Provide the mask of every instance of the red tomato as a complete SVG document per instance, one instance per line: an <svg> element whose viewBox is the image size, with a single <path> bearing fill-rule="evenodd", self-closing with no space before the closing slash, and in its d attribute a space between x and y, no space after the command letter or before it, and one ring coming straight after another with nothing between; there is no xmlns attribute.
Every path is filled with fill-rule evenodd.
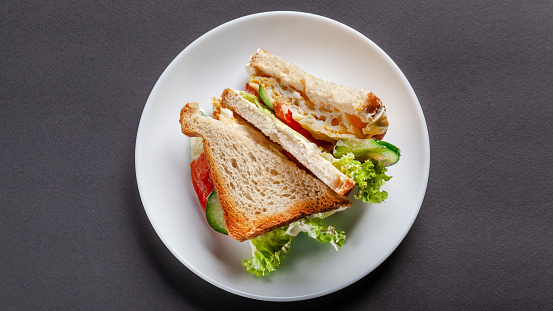
<svg viewBox="0 0 553 311"><path fill-rule="evenodd" d="M298 122L294 120L292 116L292 112L283 104L277 101L273 103L273 106L276 116L282 121L294 130L306 138L310 141L328 150L332 150L332 143L325 141L315 139L310 132L303 128Z"/></svg>
<svg viewBox="0 0 553 311"><path fill-rule="evenodd" d="M258 93L258 90L254 88L248 83L246 83L246 92L252 94L256 96L258 100L261 104L265 105L261 98L260 97Z"/></svg>
<svg viewBox="0 0 553 311"><path fill-rule="evenodd" d="M283 104L277 101L273 105L274 110L277 117L286 124L306 138L311 141L315 140L310 132L303 128L298 122L294 120L292 116L292 112Z"/></svg>
<svg viewBox="0 0 553 311"><path fill-rule="evenodd" d="M214 185L210 175L210 170L205 153L202 153L196 160L192 161L190 165L191 169L192 183L195 191L197 195L202 208L205 212L206 207L207 199L209 195L214 189Z"/></svg>

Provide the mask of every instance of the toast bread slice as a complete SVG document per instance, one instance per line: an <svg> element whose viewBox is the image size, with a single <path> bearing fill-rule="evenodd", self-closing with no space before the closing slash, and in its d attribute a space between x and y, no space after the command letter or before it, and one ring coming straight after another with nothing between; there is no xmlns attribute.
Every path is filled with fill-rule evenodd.
<svg viewBox="0 0 553 311"><path fill-rule="evenodd" d="M211 172L211 176L221 204L228 234L235 240L244 241L258 236L310 215L351 206L351 202L346 198L337 194L319 180L298 167L278 151L276 146L250 125L226 123L200 114L197 103L188 103L181 109L180 120L182 133L191 137L202 137L204 149Z"/></svg>

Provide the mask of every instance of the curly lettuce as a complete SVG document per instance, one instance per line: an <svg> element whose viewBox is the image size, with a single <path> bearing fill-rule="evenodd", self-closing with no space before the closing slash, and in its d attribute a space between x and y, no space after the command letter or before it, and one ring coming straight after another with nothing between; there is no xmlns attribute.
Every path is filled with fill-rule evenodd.
<svg viewBox="0 0 553 311"><path fill-rule="evenodd" d="M322 216L318 217L310 217L302 219L282 228L277 229L249 241L252 249L252 258L248 260L244 260L243 263L247 271L258 277L265 275L275 270L280 264L282 260L289 252L292 241L297 234L304 231L310 237L322 243L331 243L337 251L344 244L346 236L343 231L338 231L332 226L326 226L322 224Z"/></svg>
<svg viewBox="0 0 553 311"><path fill-rule="evenodd" d="M246 268L247 271L258 277L273 271L280 265L281 261L289 251L293 236L286 234L286 227L282 228L279 228L260 236L249 241L252 249L252 258L249 260L244 260L243 264Z"/></svg>
<svg viewBox="0 0 553 311"><path fill-rule="evenodd" d="M384 166L370 160L368 160L363 163L355 159L355 157L352 153L348 153L337 159L331 158L332 164L342 172L354 180L357 185L358 192L355 196L356 199L359 199L369 203L380 203L387 199L388 194L385 190L380 190L382 185L392 177L387 175L386 174L387 170Z"/></svg>
<svg viewBox="0 0 553 311"><path fill-rule="evenodd" d="M344 231L338 231L332 226L324 226L322 223L322 217L309 217L300 220L293 223L288 226L287 233L294 236L300 232L304 232L308 234L308 236L322 243L331 243L338 252L343 244L344 244L346 236Z"/></svg>

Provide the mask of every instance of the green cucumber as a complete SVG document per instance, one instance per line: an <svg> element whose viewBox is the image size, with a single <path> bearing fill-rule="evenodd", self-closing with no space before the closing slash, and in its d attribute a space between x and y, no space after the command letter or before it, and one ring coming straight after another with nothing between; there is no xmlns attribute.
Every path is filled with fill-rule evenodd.
<svg viewBox="0 0 553 311"><path fill-rule="evenodd" d="M400 149L393 145L387 142L381 141L372 138L370 139L340 139L336 144L333 151L333 155L338 158L348 153L352 153L358 161L365 161L369 159L373 160L384 166L390 166L398 162L400 157Z"/></svg>
<svg viewBox="0 0 553 311"><path fill-rule="evenodd" d="M263 112L270 115L271 113L272 115L272 111L266 108L266 106L261 104L256 96L252 94L245 92L244 93L243 91L239 93L243 98L253 103Z"/></svg>
<svg viewBox="0 0 553 311"><path fill-rule="evenodd" d="M262 86L261 83L259 86L258 93L260 97L265 104L269 109L274 110L273 105L273 101L271 97L265 90Z"/></svg>
<svg viewBox="0 0 553 311"><path fill-rule="evenodd" d="M222 209L215 188L208 197L206 207L206 218L209 225L216 231L228 235L228 232L226 228Z"/></svg>

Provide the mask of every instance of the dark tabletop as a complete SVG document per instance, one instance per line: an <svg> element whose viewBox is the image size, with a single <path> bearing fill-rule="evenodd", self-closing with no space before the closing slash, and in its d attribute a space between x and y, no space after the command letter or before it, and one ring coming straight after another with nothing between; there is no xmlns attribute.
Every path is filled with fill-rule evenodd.
<svg viewBox="0 0 553 311"><path fill-rule="evenodd" d="M95 310L198 310L222 308L270 310L338 307L345 310L481 309L516 310L553 308L553 128L553 3L548 1L315 1L308 5L293 1L265 2L239 1L87 1L4 1L0 7L0 308L10 310ZM254 12L285 10L309 12L329 17L356 29L381 47L399 66L417 94L428 125L431 150L431 166L427 190L418 218L402 243L380 267L353 285L324 297L293 303L270 303L240 297L214 287L191 272L172 255L156 235L144 211L136 185L134 152L137 129L144 105L158 77L177 54L204 33L225 22Z"/></svg>

